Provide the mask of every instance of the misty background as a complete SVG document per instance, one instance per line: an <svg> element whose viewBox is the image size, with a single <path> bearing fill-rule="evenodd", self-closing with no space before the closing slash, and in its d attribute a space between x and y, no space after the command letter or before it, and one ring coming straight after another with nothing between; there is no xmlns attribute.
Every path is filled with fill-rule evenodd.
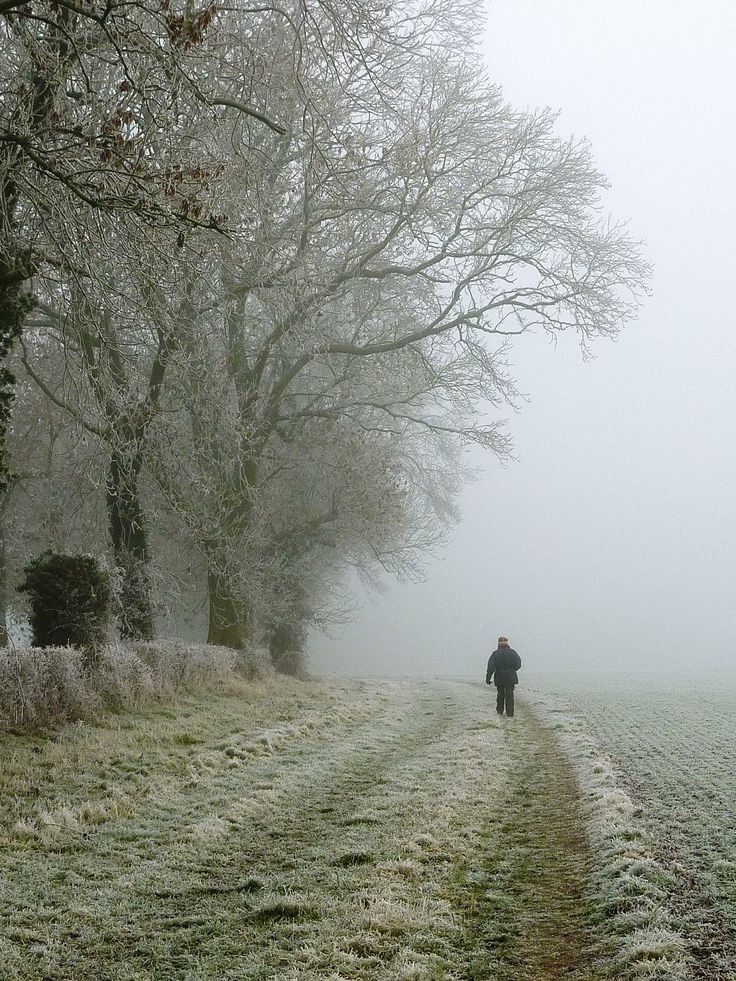
<svg viewBox="0 0 736 981"><path fill-rule="evenodd" d="M736 520L734 516L736 424L733 383L736 346L731 295L735 268L736 183L734 174L736 7L724 0L622 0L607 6L592 0L492 0L483 45L489 72L515 108L550 106L559 110L558 134L589 137L597 164L613 184L604 205L644 241L655 272L641 315L615 342L596 342L595 360L584 363L574 337L561 337L555 347L541 333L514 340L510 372L530 401L508 417L516 461L503 466L488 454L472 454L479 477L460 495L461 522L450 531L448 546L428 561L424 583L399 584L387 579L384 593L368 593L351 581L359 609L353 622L312 636L310 654L312 670L325 672L415 674L446 672L481 675L498 634L506 634L523 659L526 678L556 670L655 671L662 678L734 678Z"/></svg>

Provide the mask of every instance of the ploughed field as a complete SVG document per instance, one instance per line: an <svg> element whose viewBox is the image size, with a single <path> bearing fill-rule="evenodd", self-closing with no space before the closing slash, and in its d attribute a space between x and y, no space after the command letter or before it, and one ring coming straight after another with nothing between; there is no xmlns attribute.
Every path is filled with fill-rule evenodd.
<svg viewBox="0 0 736 981"><path fill-rule="evenodd" d="M0 974L3 978L188 979L460 979L521 981L715 977L736 977L734 973L702 974L701 942L718 943L708 969L728 972L731 952L725 940L734 896L725 897L731 861L727 834L717 836L718 858L703 859L716 813L695 769L689 783L679 740L661 735L675 715L644 725L634 739L630 704L614 699L608 713L604 694L568 705L548 691L521 697L515 719L497 718L491 691L482 684L447 680L419 682L347 681L301 683L271 679L252 683L244 694L190 697L37 736L0 735ZM678 813L679 783L666 792L655 751L670 769L676 765L691 795ZM711 790L726 807L730 772L712 772ZM702 838L689 838L694 802L703 818ZM684 920L696 910L700 926L685 933ZM674 833L658 835L659 820L669 820Z"/></svg>
<svg viewBox="0 0 736 981"><path fill-rule="evenodd" d="M571 688L547 685L544 694L555 693L550 703L568 707L607 754L635 800L639 802L654 856L666 872L663 901L677 920L678 930L686 939L693 958L691 969L693 977L736 980L736 687L731 683L717 690L650 680L624 685L587 681Z"/></svg>

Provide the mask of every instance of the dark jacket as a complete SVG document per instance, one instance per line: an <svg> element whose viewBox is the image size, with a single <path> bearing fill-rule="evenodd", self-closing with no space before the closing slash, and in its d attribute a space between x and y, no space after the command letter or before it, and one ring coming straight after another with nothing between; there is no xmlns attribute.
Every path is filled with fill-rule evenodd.
<svg viewBox="0 0 736 981"><path fill-rule="evenodd" d="M489 658L486 676L486 683L490 684L495 675L495 687L508 687L518 684L517 670L521 667L521 660L517 652L508 646L504 645L495 650Z"/></svg>

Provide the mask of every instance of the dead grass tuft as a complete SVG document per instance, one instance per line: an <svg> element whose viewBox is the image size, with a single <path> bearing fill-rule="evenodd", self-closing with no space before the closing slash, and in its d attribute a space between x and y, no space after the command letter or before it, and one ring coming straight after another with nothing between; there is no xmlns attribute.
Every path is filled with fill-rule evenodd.
<svg viewBox="0 0 736 981"><path fill-rule="evenodd" d="M334 861L335 866L346 868L353 866L372 864L375 860L375 856L369 852L363 851L356 851L343 854Z"/></svg>
<svg viewBox="0 0 736 981"><path fill-rule="evenodd" d="M260 924L274 921L287 920L292 921L312 918L316 915L314 909L299 898L295 897L291 898L286 897L263 904L252 912L248 918Z"/></svg>

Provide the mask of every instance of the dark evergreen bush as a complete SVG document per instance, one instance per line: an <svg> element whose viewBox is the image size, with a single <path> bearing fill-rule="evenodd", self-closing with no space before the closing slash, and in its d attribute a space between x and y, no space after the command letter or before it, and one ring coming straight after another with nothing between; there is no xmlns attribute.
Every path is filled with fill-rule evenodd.
<svg viewBox="0 0 736 981"><path fill-rule="evenodd" d="M79 554L63 554L47 551L27 564L24 570L25 578L18 588L20 592L28 594L31 607L30 621L32 629L34 646L45 647L73 646L83 649L88 664L94 663L106 638L113 596L110 578L93 556Z"/></svg>

